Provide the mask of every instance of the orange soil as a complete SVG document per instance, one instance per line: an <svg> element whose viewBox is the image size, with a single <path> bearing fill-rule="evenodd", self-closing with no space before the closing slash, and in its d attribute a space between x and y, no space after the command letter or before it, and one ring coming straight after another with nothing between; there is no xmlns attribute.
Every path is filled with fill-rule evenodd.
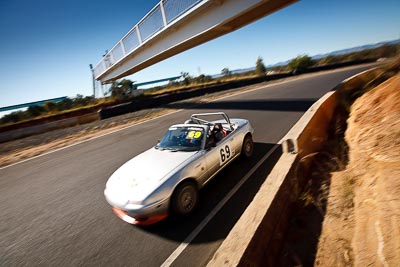
<svg viewBox="0 0 400 267"><path fill-rule="evenodd" d="M332 174L327 209L319 242L317 256L315 262L315 266L399 266L400 262L400 73L358 98L352 106L345 138L349 146L349 163L344 170Z"/></svg>

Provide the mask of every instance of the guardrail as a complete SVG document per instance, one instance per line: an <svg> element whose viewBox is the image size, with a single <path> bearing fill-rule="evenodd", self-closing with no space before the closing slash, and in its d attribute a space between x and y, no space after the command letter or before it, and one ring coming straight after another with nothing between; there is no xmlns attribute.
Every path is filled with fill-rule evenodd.
<svg viewBox="0 0 400 267"><path fill-rule="evenodd" d="M6 142L26 137L47 132L55 130L74 126L89 123L98 120L98 113L90 113L84 115L67 118L61 120L35 125L30 126L25 128L15 129L10 131L4 132L0 132L0 143Z"/></svg>
<svg viewBox="0 0 400 267"><path fill-rule="evenodd" d="M201 2L205 2L209 0L162 0L129 31L103 58L94 68L94 76L98 77L116 63L141 46L153 36L157 33L161 31L180 17L184 16L188 11Z"/></svg>

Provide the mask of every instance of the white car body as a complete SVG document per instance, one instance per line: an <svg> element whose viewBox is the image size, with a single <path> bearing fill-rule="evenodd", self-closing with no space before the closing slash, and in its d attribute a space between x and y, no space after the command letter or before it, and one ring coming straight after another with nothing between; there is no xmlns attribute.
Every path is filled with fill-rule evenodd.
<svg viewBox="0 0 400 267"><path fill-rule="evenodd" d="M197 190L201 188L226 166L242 153L243 143L246 137L251 139L251 154L253 147L252 139L253 129L248 121L244 119L231 119L224 113L215 113L193 114L190 122L171 126L161 142L156 146L131 159L114 172L108 180L104 193L106 200L113 208L115 213L125 221L135 224L146 224L153 223L152 217L157 217L156 221L167 216L173 204L173 194L182 183L190 181ZM222 125L227 134L223 139L215 143L211 139L211 130L217 124ZM225 120L209 121L201 119L203 116L223 116ZM185 138L177 141L178 136L170 136L180 131L186 134ZM162 143L173 142L176 147L169 146L163 147ZM187 142L180 151L180 142Z"/></svg>

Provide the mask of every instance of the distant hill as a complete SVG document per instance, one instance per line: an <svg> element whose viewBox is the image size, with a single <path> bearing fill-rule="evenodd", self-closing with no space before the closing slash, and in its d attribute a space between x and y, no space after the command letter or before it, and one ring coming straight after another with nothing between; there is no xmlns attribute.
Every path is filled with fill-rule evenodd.
<svg viewBox="0 0 400 267"><path fill-rule="evenodd" d="M369 44L361 46L345 49L340 50L331 52L324 54L319 54L311 57L314 59L318 59L329 56L333 56L345 54L349 53L356 52L369 49L373 49L384 45L393 45L400 44L400 39L396 40L388 41L386 41L373 44Z"/></svg>
<svg viewBox="0 0 400 267"><path fill-rule="evenodd" d="M335 56L349 53L356 52L369 49L373 49L384 45L393 45L400 44L400 39L396 39L398 40L385 41L373 44L369 44L345 49L334 51L328 53L315 55L311 58L316 60L329 56ZM291 61L291 59L286 61L277 63L276 64L268 65L267 68L270 67L274 67L286 65Z"/></svg>
<svg viewBox="0 0 400 267"><path fill-rule="evenodd" d="M312 56L312 59L316 60L329 56L334 56L356 52L364 50L372 49L385 45L393 45L400 44L400 39L395 40L379 42L374 44L369 44L350 48L334 51L328 53L322 54L320 54ZM255 67L249 67L251 68L246 68L231 70L232 75L233 74L238 74L255 70ZM287 65L292 59L286 61L268 65L266 66L267 68L283 66ZM218 78L224 76L221 74L215 74L210 76L213 78Z"/></svg>

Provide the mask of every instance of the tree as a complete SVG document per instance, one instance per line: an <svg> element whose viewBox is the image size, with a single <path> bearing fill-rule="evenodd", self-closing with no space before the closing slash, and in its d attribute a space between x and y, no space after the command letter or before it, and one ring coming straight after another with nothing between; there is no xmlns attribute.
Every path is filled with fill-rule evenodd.
<svg viewBox="0 0 400 267"><path fill-rule="evenodd" d="M189 74L188 72L181 72L181 75L183 79L183 85L187 85L191 84L192 80L192 78Z"/></svg>
<svg viewBox="0 0 400 267"><path fill-rule="evenodd" d="M132 94L133 90L136 90L138 86L134 85L134 82L128 79L124 79L119 82L115 81L114 81L110 89L111 96L119 98L125 98Z"/></svg>
<svg viewBox="0 0 400 267"><path fill-rule="evenodd" d="M84 96L80 94L77 94L75 98L73 100L73 105L76 106L80 106L85 104L84 101L85 103L84 98Z"/></svg>
<svg viewBox="0 0 400 267"><path fill-rule="evenodd" d="M83 95L79 94L77 94L75 98L73 100L73 106L76 107L89 105L93 100L93 98L92 96L88 96L84 97Z"/></svg>
<svg viewBox="0 0 400 267"><path fill-rule="evenodd" d="M26 118L26 113L23 111L17 111L9 114L4 115L0 120L0 124L13 123L20 121Z"/></svg>
<svg viewBox="0 0 400 267"><path fill-rule="evenodd" d="M265 75L266 69L266 68L261 57L258 57L257 61L256 62L256 66L255 73L260 76Z"/></svg>
<svg viewBox="0 0 400 267"><path fill-rule="evenodd" d="M313 65L314 65L314 60L313 62L312 58L307 55L301 55L291 60L288 65L291 71L296 71L296 72L305 70Z"/></svg>
<svg viewBox="0 0 400 267"><path fill-rule="evenodd" d="M225 77L228 77L232 75L232 72L227 68L223 68L221 71L221 75Z"/></svg>
<svg viewBox="0 0 400 267"><path fill-rule="evenodd" d="M27 110L27 112L31 117L35 117L38 116L46 111L44 107L45 106L39 105L35 105L33 106L29 106Z"/></svg>
<svg viewBox="0 0 400 267"><path fill-rule="evenodd" d="M196 83L201 83L199 84L210 82L212 79L212 77L208 75L200 74L199 76L193 79Z"/></svg>
<svg viewBox="0 0 400 267"><path fill-rule="evenodd" d="M61 111L71 109L73 105L73 101L69 98L67 98L61 101L56 103L57 107L58 110Z"/></svg>
<svg viewBox="0 0 400 267"><path fill-rule="evenodd" d="M138 87L134 85L134 82L128 79L124 79L118 84L129 94L131 94L133 90L136 90L137 88Z"/></svg>
<svg viewBox="0 0 400 267"><path fill-rule="evenodd" d="M47 112L53 112L58 110L57 108L57 104L51 101L48 101L44 103L44 107Z"/></svg>

